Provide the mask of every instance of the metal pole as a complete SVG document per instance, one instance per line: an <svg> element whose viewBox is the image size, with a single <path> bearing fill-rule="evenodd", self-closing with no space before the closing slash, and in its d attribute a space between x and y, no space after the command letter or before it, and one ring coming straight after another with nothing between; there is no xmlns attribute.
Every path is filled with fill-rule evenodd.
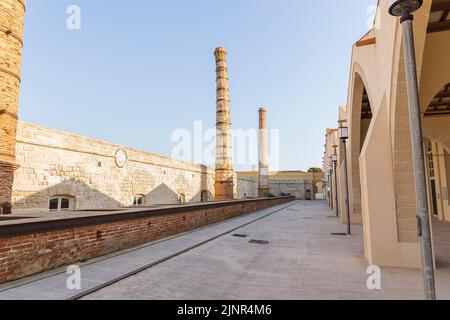
<svg viewBox="0 0 450 320"><path fill-rule="evenodd" d="M329 188L330 188L330 192L329 197L330 195L330 203L331 211L334 211L334 204L333 200L334 196L333 177L333 175L331 171L330 171L329 175L330 179L330 183Z"/></svg>
<svg viewBox="0 0 450 320"><path fill-rule="evenodd" d="M335 191L336 211L336 217L339 217L339 209L338 196L338 192L337 175L337 165L336 161L333 161L334 173L334 177Z"/></svg>
<svg viewBox="0 0 450 320"><path fill-rule="evenodd" d="M349 197L349 184L348 173L347 156L347 152L346 141L347 140L343 139L344 153L344 159L345 177L346 199L345 199L347 218L347 234L351 236L351 218L350 214Z"/></svg>
<svg viewBox="0 0 450 320"><path fill-rule="evenodd" d="M330 194L330 174L328 171L327 176L326 190L326 195L328 202L329 207L331 207Z"/></svg>
<svg viewBox="0 0 450 320"><path fill-rule="evenodd" d="M401 17L401 23L403 31L403 43L405 54L405 63L409 108L409 117L412 147L417 211L417 223L421 246L423 271L426 299L431 300L436 300L436 294L434 272L434 265L432 248L431 229L428 204L427 195L425 169L425 164L422 141L422 131L417 72L414 41L413 26L412 27L413 16L408 12Z"/></svg>

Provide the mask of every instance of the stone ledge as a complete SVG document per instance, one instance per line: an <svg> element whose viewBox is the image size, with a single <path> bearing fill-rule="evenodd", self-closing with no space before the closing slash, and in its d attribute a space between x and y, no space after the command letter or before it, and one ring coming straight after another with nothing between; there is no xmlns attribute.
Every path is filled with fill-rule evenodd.
<svg viewBox="0 0 450 320"><path fill-rule="evenodd" d="M128 212L118 212L80 217L68 217L64 219L42 218L34 222L29 219L4 223L0 228L0 283L18 279L62 266L89 260L112 253L131 248L157 240L180 234L247 214L293 201L294 197L285 197L211 203Z"/></svg>
<svg viewBox="0 0 450 320"><path fill-rule="evenodd" d="M255 204L261 202L276 202L279 200L294 201L295 197L289 197L268 198L264 198L230 201L204 203L178 206L170 206L161 208L133 209L128 209L106 212L99 211L91 212L87 211L71 212L69 216L55 218L54 216L44 217L32 217L28 218L18 217L18 220L9 220L0 222L0 239L10 237L25 235L29 234L40 233L92 226L131 220L162 216L174 214L187 213L197 211L224 208L239 205Z"/></svg>

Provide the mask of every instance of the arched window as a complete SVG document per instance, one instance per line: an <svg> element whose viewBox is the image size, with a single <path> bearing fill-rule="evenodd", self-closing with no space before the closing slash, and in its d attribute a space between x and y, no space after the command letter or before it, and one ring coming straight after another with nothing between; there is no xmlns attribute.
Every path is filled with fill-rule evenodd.
<svg viewBox="0 0 450 320"><path fill-rule="evenodd" d="M52 211L67 211L74 210L74 206L75 202L73 197L67 196L54 196L56 197L52 197L49 201L49 210Z"/></svg>
<svg viewBox="0 0 450 320"><path fill-rule="evenodd" d="M186 198L185 194L180 194L178 198L178 203L181 204L185 204L186 202Z"/></svg>
<svg viewBox="0 0 450 320"><path fill-rule="evenodd" d="M306 189L305 199L308 200L312 200L312 191L308 189L307 191Z"/></svg>
<svg viewBox="0 0 450 320"><path fill-rule="evenodd" d="M138 206L143 206L145 203L145 199L144 195L138 195L134 196L133 202L133 206L140 207Z"/></svg>

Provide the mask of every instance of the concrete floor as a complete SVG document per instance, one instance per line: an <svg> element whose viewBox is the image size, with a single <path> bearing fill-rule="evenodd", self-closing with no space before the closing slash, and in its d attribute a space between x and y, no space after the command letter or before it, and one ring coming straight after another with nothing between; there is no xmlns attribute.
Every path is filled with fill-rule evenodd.
<svg viewBox="0 0 450 320"><path fill-rule="evenodd" d="M438 220L433 218L432 222L433 224L433 235L434 247L436 255L436 263L438 268L450 269L450 223Z"/></svg>
<svg viewBox="0 0 450 320"><path fill-rule="evenodd" d="M330 235L336 232L345 232L345 227L338 224L337 219L329 216L330 212L325 201L299 202L293 206L233 232L249 236L244 238L229 234L153 267L85 297L87 299L287 299L422 299L423 295L421 271L414 270L386 268L381 271L382 290L368 290L366 284L368 276L366 272L368 265L363 253L362 227L354 226L354 233L351 237ZM438 295L439 299L450 299L450 268L443 268L436 272ZM251 239L269 241L268 245L249 243Z"/></svg>

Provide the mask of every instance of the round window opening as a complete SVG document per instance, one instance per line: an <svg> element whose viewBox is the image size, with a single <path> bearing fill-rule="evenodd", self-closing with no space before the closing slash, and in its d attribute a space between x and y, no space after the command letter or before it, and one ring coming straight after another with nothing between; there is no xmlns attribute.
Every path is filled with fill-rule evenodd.
<svg viewBox="0 0 450 320"><path fill-rule="evenodd" d="M118 149L116 152L115 156L115 160L116 164L119 168L123 168L127 164L128 158L128 156L125 150L123 149Z"/></svg>

